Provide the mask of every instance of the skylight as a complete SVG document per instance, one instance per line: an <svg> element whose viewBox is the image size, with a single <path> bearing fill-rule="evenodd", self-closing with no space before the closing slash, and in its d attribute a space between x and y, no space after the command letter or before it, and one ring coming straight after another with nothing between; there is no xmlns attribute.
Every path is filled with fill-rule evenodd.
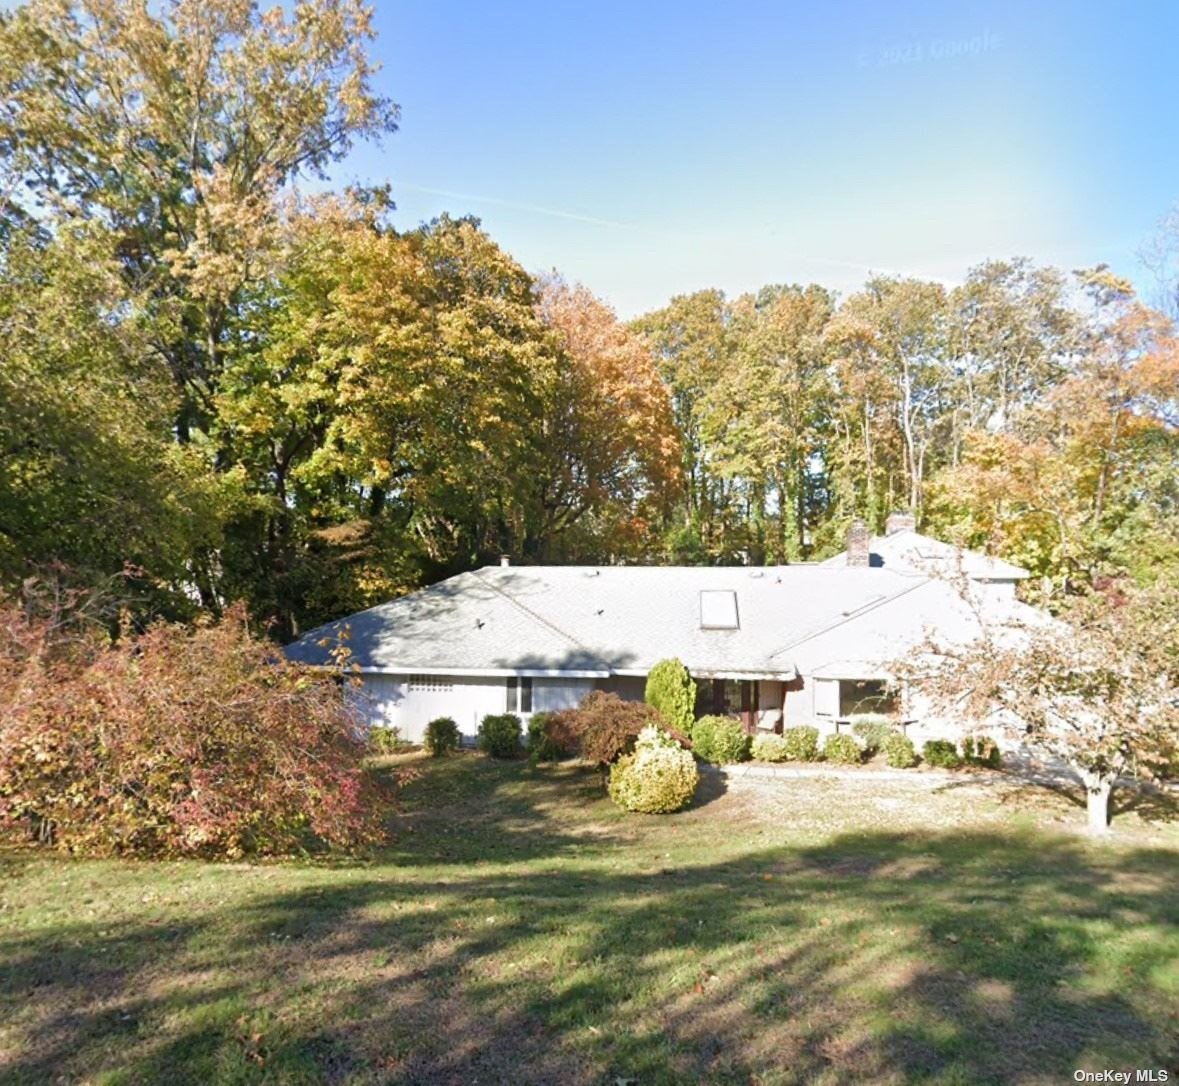
<svg viewBox="0 0 1179 1086"><path fill-rule="evenodd" d="M731 590L705 590L700 592L700 628L705 629L735 629L739 628L736 592Z"/></svg>

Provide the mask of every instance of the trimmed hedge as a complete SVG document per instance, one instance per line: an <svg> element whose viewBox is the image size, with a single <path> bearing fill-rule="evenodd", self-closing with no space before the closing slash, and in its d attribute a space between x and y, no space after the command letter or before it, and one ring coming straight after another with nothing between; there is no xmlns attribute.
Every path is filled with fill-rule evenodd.
<svg viewBox="0 0 1179 1086"><path fill-rule="evenodd" d="M852 735L836 733L828 736L823 746L822 751L824 760L838 764L855 765L862 763L864 750Z"/></svg>
<svg viewBox="0 0 1179 1086"><path fill-rule="evenodd" d="M458 749L460 742L460 735L458 727L454 720L448 717L439 717L429 722L425 730L424 745L429 754L434 757L440 757Z"/></svg>
<svg viewBox="0 0 1179 1086"><path fill-rule="evenodd" d="M693 726L692 733L693 750L701 760L717 764L728 764L742 761L748 758L751 738L746 735L740 721L728 716L713 715L700 718Z"/></svg>
<svg viewBox="0 0 1179 1086"><path fill-rule="evenodd" d="M910 768L916 765L918 760L915 746L910 738L899 732L894 731L883 743L882 748L887 764L893 768Z"/></svg>
<svg viewBox="0 0 1179 1086"><path fill-rule="evenodd" d="M865 753L870 756L881 750L888 737L896 732L893 719L881 714L865 714L856 718L852 726L852 733L861 740Z"/></svg>
<svg viewBox="0 0 1179 1086"><path fill-rule="evenodd" d="M526 747L530 762L535 765L540 762L556 762L570 754L560 743L555 733L556 714L551 712L539 712L532 715L529 720Z"/></svg>
<svg viewBox="0 0 1179 1086"><path fill-rule="evenodd" d="M503 714L491 714L484 717L478 731L478 743L481 750L496 758L516 758L521 752L521 720L514 712Z"/></svg>
<svg viewBox="0 0 1179 1086"><path fill-rule="evenodd" d="M964 737L962 741L962 751L965 762L970 765L996 769L1001 767L1001 753L995 741L991 737L982 735Z"/></svg>
<svg viewBox="0 0 1179 1086"><path fill-rule="evenodd" d="M939 768L956 769L962 765L962 759L957 750L956 746L952 741L939 739L928 740L923 746L922 751L923 760L928 764Z"/></svg>
<svg viewBox="0 0 1179 1086"><path fill-rule="evenodd" d="M774 762L782 762L788 760L789 756L788 745L784 737L776 734L754 736L751 747L751 754L752 758L759 761Z"/></svg>
<svg viewBox="0 0 1179 1086"><path fill-rule="evenodd" d="M786 746L788 760L810 762L817 761L819 757L819 732L816 727L803 725L784 729L782 737Z"/></svg>
<svg viewBox="0 0 1179 1086"><path fill-rule="evenodd" d="M681 809L690 802L698 784L699 776L692 754L680 746L678 742L656 727L647 727L638 735L634 752L618 759L610 769L608 788L610 798L624 810L643 813L668 813Z"/></svg>

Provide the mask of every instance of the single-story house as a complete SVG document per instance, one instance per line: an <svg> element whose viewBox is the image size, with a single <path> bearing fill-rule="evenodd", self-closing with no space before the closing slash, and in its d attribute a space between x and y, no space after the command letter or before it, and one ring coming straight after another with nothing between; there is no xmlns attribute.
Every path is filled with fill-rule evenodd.
<svg viewBox="0 0 1179 1086"><path fill-rule="evenodd" d="M859 712L894 713L916 741L948 734L945 725L923 714L919 696L894 689L889 665L935 636L944 641L963 643L978 635L979 611L1016 619L1033 610L1015 599L1015 583L1028 575L1020 568L919 535L907 515L891 516L885 536L872 538L860 522L852 525L847 552L823 563L762 567L518 566L502 560L310 631L286 649L289 659L314 665L329 664L331 649L343 635L362 681L356 704L367 724L397 728L402 739L419 741L429 720L449 715L466 736L474 736L484 715L509 711L522 715L577 706L590 690L610 691L640 701L651 666L671 656L682 660L698 685L698 712L725 712L740 716L750 731L813 723L824 733L848 727ZM970 585L971 603L962 594L961 583Z"/></svg>

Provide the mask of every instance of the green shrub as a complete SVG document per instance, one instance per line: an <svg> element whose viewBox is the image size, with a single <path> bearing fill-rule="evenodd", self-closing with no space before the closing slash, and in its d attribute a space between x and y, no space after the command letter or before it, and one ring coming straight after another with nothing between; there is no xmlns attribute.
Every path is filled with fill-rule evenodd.
<svg viewBox="0 0 1179 1086"><path fill-rule="evenodd" d="M496 758L514 758L519 755L521 742L521 719L514 713L486 715L479 727L478 740L480 749Z"/></svg>
<svg viewBox="0 0 1179 1086"><path fill-rule="evenodd" d="M885 740L881 748L884 754L888 765L894 768L910 768L917 764L916 749L912 741L904 734L894 731Z"/></svg>
<svg viewBox="0 0 1179 1086"><path fill-rule="evenodd" d="M788 744L783 736L775 734L767 734L754 737L751 748L752 758L759 761L774 762L786 761L789 757Z"/></svg>
<svg viewBox="0 0 1179 1086"><path fill-rule="evenodd" d="M828 736L823 745L822 752L824 760L838 764L853 765L862 763L864 750L852 735L836 733Z"/></svg>
<svg viewBox="0 0 1179 1086"><path fill-rule="evenodd" d="M401 740L398 728L375 725L368 731L367 742L369 751L378 755L391 754L407 744Z"/></svg>
<svg viewBox="0 0 1179 1086"><path fill-rule="evenodd" d="M743 761L749 756L750 737L746 735L740 721L730 717L715 715L700 718L694 725L692 731L693 752L702 760L716 764L728 764Z"/></svg>
<svg viewBox="0 0 1179 1086"><path fill-rule="evenodd" d="M459 748L460 742L460 735L458 727L454 720L448 717L439 717L429 722L425 730L424 745L427 751L434 757L440 757Z"/></svg>
<svg viewBox="0 0 1179 1086"><path fill-rule="evenodd" d="M785 728L783 732L783 739L786 745L788 759L794 761L812 762L818 760L819 752L819 732L817 728L803 725Z"/></svg>
<svg viewBox="0 0 1179 1086"><path fill-rule="evenodd" d="M645 688L645 702L658 711L666 724L684 734L691 734L695 717L696 684L691 678L685 666L678 659L672 658L658 662L649 672Z"/></svg>
<svg viewBox="0 0 1179 1086"><path fill-rule="evenodd" d="M667 813L681 809L691 801L700 778L692 755L675 740L655 727L645 727L637 738L634 752L618 759L610 769L608 788L612 800L625 810L646 813Z"/></svg>
<svg viewBox="0 0 1179 1086"><path fill-rule="evenodd" d="M866 754L870 756L881 750L889 735L896 734L893 718L880 714L864 714L855 718L852 728L852 733L861 740Z"/></svg>
<svg viewBox="0 0 1179 1086"><path fill-rule="evenodd" d="M563 750L579 753L582 757L603 767L613 763L618 757L633 750L637 737L644 727L659 724L661 719L657 711L645 703L625 701L616 694L593 690L577 709L565 710L553 714L548 726L548 734Z"/></svg>
<svg viewBox="0 0 1179 1086"><path fill-rule="evenodd" d="M996 742L991 737L982 735L965 736L962 742L963 759L967 764L995 769L1001 767L1001 753Z"/></svg>
<svg viewBox="0 0 1179 1086"><path fill-rule="evenodd" d="M929 765L941 768L954 769L961 767L962 760L954 743L948 740L934 739L924 743L922 750L923 760Z"/></svg>
<svg viewBox="0 0 1179 1086"><path fill-rule="evenodd" d="M558 742L555 726L556 714L549 712L539 712L532 715L529 720L526 747L530 762L534 765L540 762L556 762L570 753Z"/></svg>

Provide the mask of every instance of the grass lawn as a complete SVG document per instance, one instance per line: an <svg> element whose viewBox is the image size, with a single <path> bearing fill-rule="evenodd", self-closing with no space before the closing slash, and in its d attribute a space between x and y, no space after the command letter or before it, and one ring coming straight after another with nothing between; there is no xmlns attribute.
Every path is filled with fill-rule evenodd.
<svg viewBox="0 0 1179 1086"><path fill-rule="evenodd" d="M1118 817L1113 841L1093 844L1077 834L1084 812L1054 793L964 776L948 786L917 773L907 781L708 779L696 808L676 816L624 816L602 797L593 773L501 763L468 754L433 763L408 790L392 847L364 862L227 865L74 861L24 851L0 856L0 1080L5 1082L210 1083L290 1082L569 1083L1066 1083L1075 1069L1153 1068L1179 1072L1179 820L1156 800Z"/></svg>

